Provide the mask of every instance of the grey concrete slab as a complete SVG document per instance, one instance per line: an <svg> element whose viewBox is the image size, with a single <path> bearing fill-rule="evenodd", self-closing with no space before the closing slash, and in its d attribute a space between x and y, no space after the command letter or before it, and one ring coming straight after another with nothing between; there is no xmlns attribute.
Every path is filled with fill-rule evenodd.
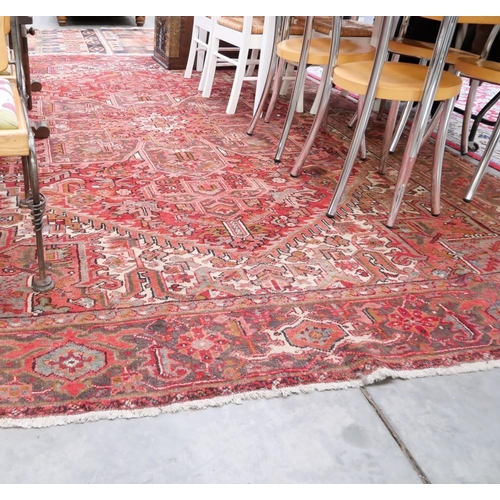
<svg viewBox="0 0 500 500"><path fill-rule="evenodd" d="M400 380L368 387L368 392L382 410L420 466L432 483L500 483L500 368L489 371L407 380Z"/></svg>
<svg viewBox="0 0 500 500"><path fill-rule="evenodd" d="M217 408L194 410L148 418L94 422L39 429L0 429L0 483L13 483L264 483L419 483L419 478L389 433L358 389L299 395L277 399L244 401L241 405L231 404Z"/></svg>

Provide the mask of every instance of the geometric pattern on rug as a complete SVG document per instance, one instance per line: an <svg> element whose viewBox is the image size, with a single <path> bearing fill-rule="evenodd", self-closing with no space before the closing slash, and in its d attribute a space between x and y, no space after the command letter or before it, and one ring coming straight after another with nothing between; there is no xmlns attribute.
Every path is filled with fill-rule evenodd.
<svg viewBox="0 0 500 500"><path fill-rule="evenodd" d="M218 70L210 100L198 93L199 74L184 80L182 71L167 71L148 56L32 56L30 61L32 74L43 80L43 91L33 94L32 118L47 120L51 137L36 141L41 189L48 199L44 240L47 263L56 287L48 293L34 293L30 283L36 270L34 237L28 213L16 205L23 188L20 161L0 158L0 426L19 426L59 416L58 424L73 418L87 419L102 412L184 408L265 391L269 394L361 385L389 376L404 378L495 366L500 358L500 180L487 173L470 205L461 200L474 170L469 161L449 151L444 154L442 212L438 218L430 215L432 139L421 151L394 228L385 227L402 150L389 157L386 175L376 173L384 121L371 120L366 136L368 159L356 163L337 215L332 220L325 216L353 132L347 125L357 104L333 91L328 132L320 132L299 178L288 175L313 120L309 113L296 116L281 164L272 161L288 102L281 98L269 124L259 122L253 137L246 134L253 107L253 84L245 83L236 115L224 113L231 86L230 72ZM311 106L314 86L306 86L305 106Z"/></svg>

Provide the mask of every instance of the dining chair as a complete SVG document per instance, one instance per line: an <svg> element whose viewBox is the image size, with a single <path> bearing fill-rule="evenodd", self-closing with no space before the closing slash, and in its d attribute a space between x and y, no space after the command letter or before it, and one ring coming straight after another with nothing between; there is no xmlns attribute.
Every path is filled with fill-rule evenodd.
<svg viewBox="0 0 500 500"><path fill-rule="evenodd" d="M404 33L400 33L398 36L390 40L388 46L389 53L393 54L392 61L398 61L401 56L411 57L418 60L418 64L427 65L432 56L434 48L434 43L410 39L404 37ZM402 112L389 148L390 153L394 152L400 139L404 129L408 122L412 109L414 109L414 102L408 101ZM458 74L455 68L455 64L458 58L466 56L479 59L479 55L453 47L450 47L446 55L445 63L448 65L448 71ZM468 120L467 122L464 116L463 127L467 128ZM385 104L381 104L382 111Z"/></svg>
<svg viewBox="0 0 500 500"><path fill-rule="evenodd" d="M232 87L226 111L227 114L234 114L237 106L242 87L244 81L256 81L258 77L246 74L248 65L256 65L260 62L255 51L262 48L264 32L264 16L213 16L213 21L205 64L202 76L202 96L207 98L211 96L212 89L218 62L222 62L236 67ZM219 45L222 40L238 49L238 57L233 59L224 54L226 48ZM254 51L252 57L248 57L249 51Z"/></svg>
<svg viewBox="0 0 500 500"><path fill-rule="evenodd" d="M206 53L209 47L208 40L209 35L212 30L213 22L212 16L194 16L190 47L188 58L184 75L184 78L191 78L196 61L196 71L202 72L204 65ZM198 90L202 90L200 78L200 85Z"/></svg>
<svg viewBox="0 0 500 500"><path fill-rule="evenodd" d="M280 162L291 126L296 108L296 103L301 96L304 83L305 67L309 65L322 66L323 70L322 80L319 85L317 95L321 95L325 86L331 91L331 70L327 70L330 58L334 56L337 64L353 61L372 60L375 50L367 40L347 39L340 38L338 46L333 46L329 37L321 37L311 36L305 42L305 37L292 38L285 36L276 43L275 55L276 61L274 74L270 75L267 88L268 93L272 80L274 84L264 121L268 122L277 100L283 72L283 66L287 63L298 67L295 83L278 147L274 158L275 162ZM246 133L252 135L259 117L262 112L264 103L259 106ZM366 150L363 143L360 148L360 155L362 159L366 156ZM313 24L314 20L310 18L306 30L313 31ZM338 22L342 34L341 19L331 18ZM319 127L313 131L316 136Z"/></svg>
<svg viewBox="0 0 500 500"><path fill-rule="evenodd" d="M202 73L205 66L206 53L210 50L210 34L213 30L215 20L215 16L194 16L193 21L193 26L189 53L184 75L184 78L191 78L196 62L196 71L201 73L198 90L203 90L207 73ZM234 64L223 60L217 60L216 68L225 67L232 67ZM225 46L223 52L227 54L233 52L237 54L240 48L232 46ZM251 76L255 68L255 63L247 66L246 76ZM255 61L258 56L256 51L252 49L251 58Z"/></svg>
<svg viewBox="0 0 500 500"><path fill-rule="evenodd" d="M373 64L364 62L346 64L337 66L334 71L333 82L341 87L364 96L364 103L333 197L326 216L335 217L338 206L341 200L355 161L357 152L370 117L375 98L385 99L393 101L387 122L379 170L383 171L385 167L384 156L388 149L389 140L394 126L398 101L412 100L419 103L406 146L395 187L395 190L386 225L393 226L424 137L429 134L426 126L434 100L440 100L444 102L440 112L440 127L436 142L433 166L431 205L431 210L434 215L438 215L440 211L439 197L440 191L440 172L447 128L455 99L459 93L462 81L459 77L448 72L443 72L446 56L457 21L457 17L445 17L441 24L434 52L428 67L414 65L406 63L387 61L389 40L391 32L392 17L384 16Z"/></svg>
<svg viewBox="0 0 500 500"><path fill-rule="evenodd" d="M500 63L487 60L482 57L480 59L467 57L459 57L456 63L456 68L461 74L470 78L474 84L475 89L480 82L487 82L493 84L500 85ZM497 120L475 173L464 197L464 201L471 202L477 189L486 172L490 160L500 139L500 118L497 116ZM472 109L472 105L474 98L474 93L469 91L468 101L465 109Z"/></svg>

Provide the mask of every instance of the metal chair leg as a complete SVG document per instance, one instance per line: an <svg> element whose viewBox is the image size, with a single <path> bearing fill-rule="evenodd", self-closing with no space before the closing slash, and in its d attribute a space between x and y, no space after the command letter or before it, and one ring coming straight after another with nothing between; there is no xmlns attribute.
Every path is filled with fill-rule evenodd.
<svg viewBox="0 0 500 500"><path fill-rule="evenodd" d="M357 124L349 149L348 154L344 162L340 178L338 182L331 202L327 212L327 216L333 218L335 215L346 187L348 179L351 173L372 109L375 98L376 90L382 69L387 58L387 47L391 31L392 17L387 16L383 19L374 61L372 73L368 85L364 105L361 113L357 120Z"/></svg>
<svg viewBox="0 0 500 500"><path fill-rule="evenodd" d="M367 156L366 145L366 137L364 133L360 144L359 155L360 160L365 160ZM364 96L359 95L358 98L358 115L360 115L362 111L364 103Z"/></svg>
<svg viewBox="0 0 500 500"><path fill-rule="evenodd" d="M393 227L398 212L419 151L422 143L422 139L426 131L426 125L445 63L446 54L451 44L452 36L458 20L458 16L445 16L441 23L435 47L434 52L424 84L424 89L421 101L418 107L405 150L403 158L395 188L395 191L386 225L389 227Z"/></svg>
<svg viewBox="0 0 500 500"><path fill-rule="evenodd" d="M471 201L485 173L492 155L493 154L500 139L500 117L497 121L485 151L478 166L470 185L464 198L464 201L469 202Z"/></svg>
<svg viewBox="0 0 500 500"><path fill-rule="evenodd" d="M455 98L452 98L445 102L442 112L440 113L441 117L435 145L433 164L431 187L431 211L432 215L437 216L440 214L440 198L441 188L442 166L447 134L452 112L454 108Z"/></svg>
<svg viewBox="0 0 500 500"><path fill-rule="evenodd" d="M282 84L283 78L283 74L285 67L286 62L283 58L278 61L277 67L274 78L273 88L267 110L264 119L264 123L269 123L271 115L274 110L277 101L279 96L279 91Z"/></svg>
<svg viewBox="0 0 500 500"><path fill-rule="evenodd" d="M384 99L382 99L380 100L379 109L376 117L377 121L381 121L385 110L385 106L386 100Z"/></svg>
<svg viewBox="0 0 500 500"><path fill-rule="evenodd" d="M413 107L414 102L407 102L404 110L399 121L393 138L389 148L389 152L392 153L394 152L405 128Z"/></svg>
<svg viewBox="0 0 500 500"><path fill-rule="evenodd" d="M24 186L24 198L19 200L19 206L23 208L29 207L27 201L30 195L30 191L29 170L29 164L28 157L22 157L23 174Z"/></svg>
<svg viewBox="0 0 500 500"><path fill-rule="evenodd" d="M298 65L296 79L286 117L285 122L279 142L274 161L278 163L280 162L289 133L294 116L298 101L304 85L305 79L308 53L311 41L312 35L313 16L307 16L304 31L302 47Z"/></svg>
<svg viewBox="0 0 500 500"><path fill-rule="evenodd" d="M468 139L469 133L469 128L475 96L479 85L479 80L472 80L470 86L466 106L464 112L462 125L461 144L461 153L464 155L468 153L468 149L469 143Z"/></svg>
<svg viewBox="0 0 500 500"><path fill-rule="evenodd" d="M293 177L298 176L301 170L306 158L309 153L319 130L324 122L324 118L327 112L328 104L331 94L332 85L331 78L324 87L321 95L321 99L312 126L302 150L293 167L290 174ZM328 71L331 76L333 67L336 65L340 44L341 18L337 16L333 18L332 33L338 33L338 37L332 37L328 64L324 71Z"/></svg>
<svg viewBox="0 0 500 500"><path fill-rule="evenodd" d="M43 219L45 211L46 199L39 191L38 173L36 155L34 151L34 143L29 155L29 167L31 190L31 194L27 201L29 207L32 215L36 241L36 253L38 264L39 276L33 279L33 289L37 292L44 292L54 288L54 282L51 276L46 274L46 269L42 230L43 232Z"/></svg>
<svg viewBox="0 0 500 500"><path fill-rule="evenodd" d="M254 113L251 122L247 131L247 135L252 135L255 129L257 122L262 115L269 92L272 84L276 69L276 66L278 62L278 57L275 49L271 58L270 65L264 88L259 100L256 111ZM285 24L289 21L289 17L276 16L276 22L273 45L275 47L282 36L284 36Z"/></svg>
<svg viewBox="0 0 500 500"><path fill-rule="evenodd" d="M390 143L394 130L394 128L399 108L400 101L392 101L387 119L385 132L382 144L382 150L380 160L379 168L378 172L382 175L385 171L386 165L389 154L389 149Z"/></svg>

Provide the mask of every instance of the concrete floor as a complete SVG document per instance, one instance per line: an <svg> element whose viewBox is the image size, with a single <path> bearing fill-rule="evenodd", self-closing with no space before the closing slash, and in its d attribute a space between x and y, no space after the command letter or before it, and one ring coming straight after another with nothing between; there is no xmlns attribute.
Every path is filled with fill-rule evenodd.
<svg viewBox="0 0 500 500"><path fill-rule="evenodd" d="M500 368L489 371L409 380L392 380L373 385L364 390L354 389L321 392L267 400L246 401L221 407L138 419L93 422L40 429L0 429L0 483L330 483L500 483ZM42 29L58 28L55 18L34 18L34 27ZM133 18L113 18L113 26L121 19L125 25L135 26ZM67 28L75 25L70 17ZM146 26L154 21L146 18Z"/></svg>

